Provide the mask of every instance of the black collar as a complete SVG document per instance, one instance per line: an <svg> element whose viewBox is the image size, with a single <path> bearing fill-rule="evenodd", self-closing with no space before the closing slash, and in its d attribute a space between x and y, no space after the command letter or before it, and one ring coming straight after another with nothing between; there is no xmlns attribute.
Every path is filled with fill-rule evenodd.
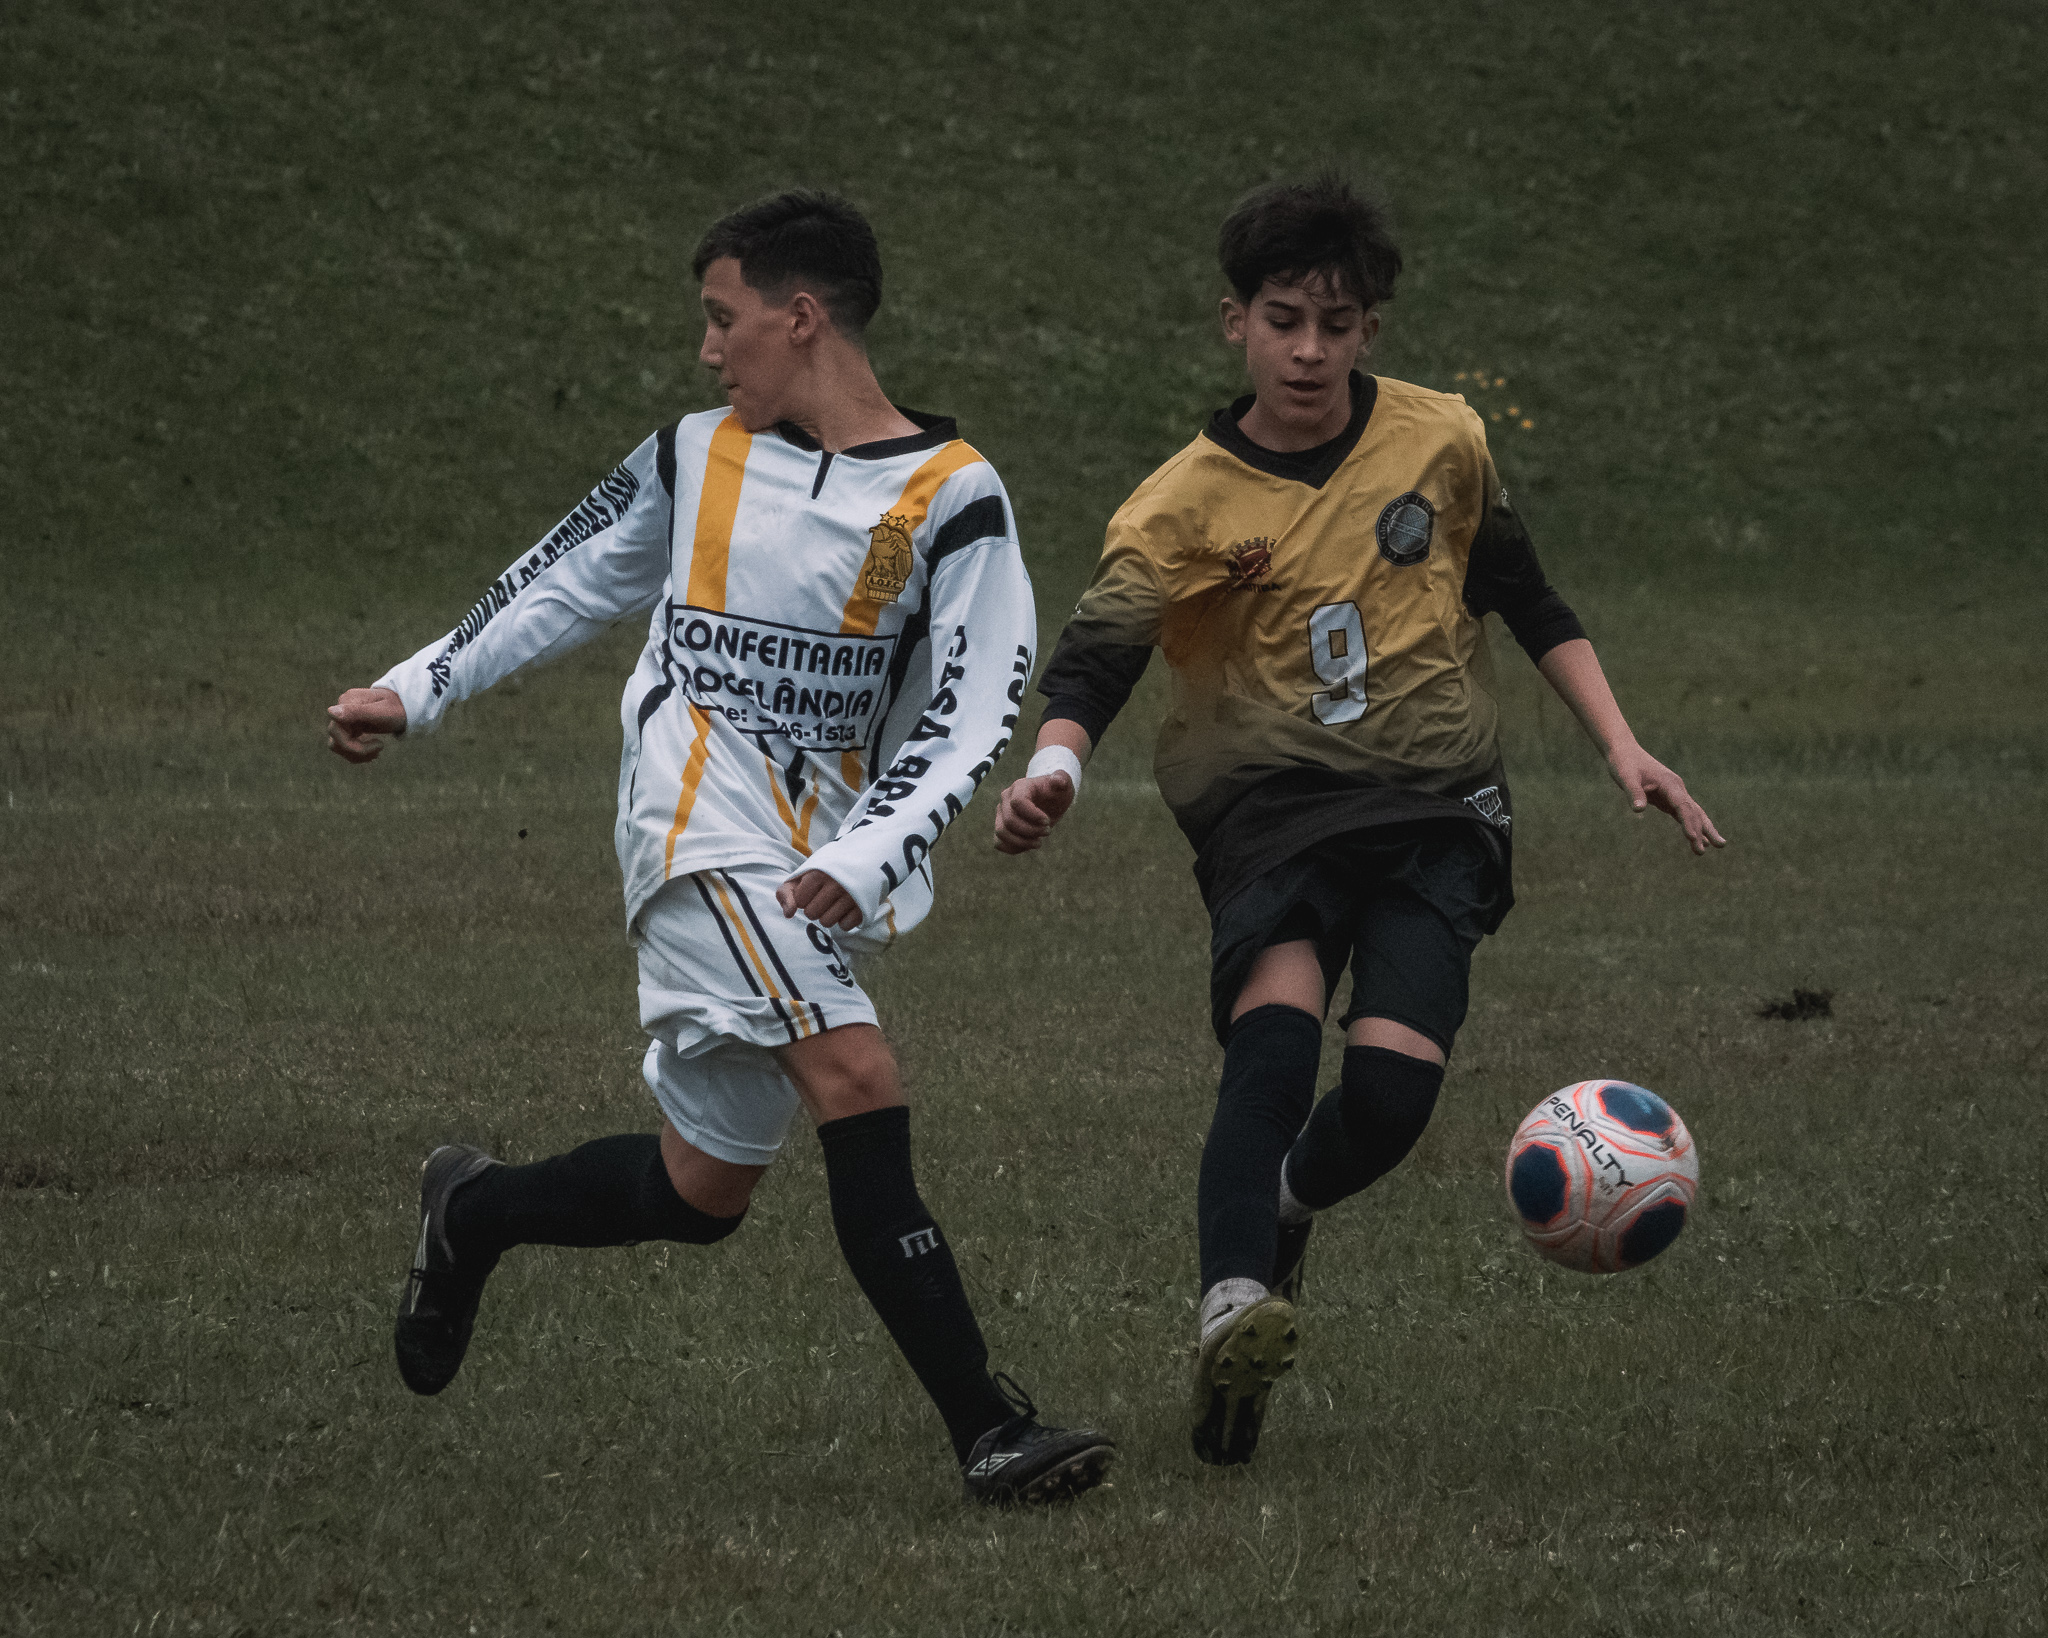
<svg viewBox="0 0 2048 1638"><path fill-rule="evenodd" d="M1377 379L1353 370L1349 379L1353 410L1348 425L1337 437L1308 449L1286 452L1272 450L1247 438L1238 424L1255 402L1254 395L1245 395L1214 414L1203 434L1249 466L1268 474L1320 489L1354 449L1363 434L1376 403Z"/></svg>
<svg viewBox="0 0 2048 1638"><path fill-rule="evenodd" d="M920 429L917 433L868 443L835 453L846 458L880 460L941 446L959 437L954 419L898 406L891 406ZM786 421L777 423L774 430L788 443L807 452L817 452L822 446L796 424Z"/></svg>

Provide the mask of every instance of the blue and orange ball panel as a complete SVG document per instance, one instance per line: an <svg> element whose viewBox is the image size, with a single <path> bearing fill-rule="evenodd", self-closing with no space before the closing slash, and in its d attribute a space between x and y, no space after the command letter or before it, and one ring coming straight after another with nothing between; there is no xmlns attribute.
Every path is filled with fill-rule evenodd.
<svg viewBox="0 0 2048 1638"><path fill-rule="evenodd" d="M1635 1267L1652 1259L1662 1252L1678 1237L1686 1222L1688 1213L1685 1202L1673 1199L1650 1206L1637 1215L1620 1236L1617 1247L1623 1268Z"/></svg>
<svg viewBox="0 0 2048 1638"><path fill-rule="evenodd" d="M1564 1210L1568 1187L1568 1179L1563 1160L1557 1149L1545 1144L1532 1144L1516 1156L1510 1172L1510 1195L1517 1211L1526 1223L1542 1226L1554 1221Z"/></svg>
<svg viewBox="0 0 2048 1638"><path fill-rule="evenodd" d="M1614 1082L1601 1087L1597 1095L1602 1109L1609 1118L1630 1131L1656 1137L1667 1137L1676 1125L1677 1117L1669 1104L1655 1094L1633 1084Z"/></svg>

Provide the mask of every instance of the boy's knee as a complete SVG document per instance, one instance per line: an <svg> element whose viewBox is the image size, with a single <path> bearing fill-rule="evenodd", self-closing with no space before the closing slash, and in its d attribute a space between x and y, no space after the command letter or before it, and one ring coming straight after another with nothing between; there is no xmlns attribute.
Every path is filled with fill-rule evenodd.
<svg viewBox="0 0 2048 1638"><path fill-rule="evenodd" d="M666 1214L666 1200L671 1196L696 1216L679 1218L691 1228L691 1234L671 1234L666 1237L713 1243L734 1233L750 1204L751 1194L767 1167L723 1161L701 1151L680 1137L673 1126L665 1126L661 1136L660 1169L650 1173L647 1188L649 1200Z"/></svg>
<svg viewBox="0 0 2048 1638"><path fill-rule="evenodd" d="M1351 1045L1345 1052L1342 1076L1342 1109L1346 1126L1355 1138L1379 1148L1396 1148L1403 1156L1419 1139L1434 1112L1444 1074L1443 1064L1380 1047Z"/></svg>
<svg viewBox="0 0 2048 1638"><path fill-rule="evenodd" d="M1290 1002L1263 1002L1233 1017L1229 1030L1229 1041L1235 1041L1240 1035L1267 1034L1300 1034L1304 1029L1314 1031L1319 1045L1322 1026L1322 1019L1314 1012Z"/></svg>
<svg viewBox="0 0 2048 1638"><path fill-rule="evenodd" d="M707 1245L718 1243L736 1232L744 1218L755 1178L749 1175L728 1192L700 1186L692 1190L694 1199L682 1191L671 1172L650 1173L645 1190L641 1218L650 1238L662 1238L690 1244ZM733 1172L754 1170L734 1167Z"/></svg>
<svg viewBox="0 0 2048 1638"><path fill-rule="evenodd" d="M815 1122L819 1124L904 1103L898 1069L893 1054L876 1026L856 1023L837 1027L782 1050L777 1056Z"/></svg>

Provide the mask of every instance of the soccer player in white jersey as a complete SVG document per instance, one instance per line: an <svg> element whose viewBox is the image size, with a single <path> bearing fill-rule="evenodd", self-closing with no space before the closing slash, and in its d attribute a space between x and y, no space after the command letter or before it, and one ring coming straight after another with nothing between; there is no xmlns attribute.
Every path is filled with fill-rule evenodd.
<svg viewBox="0 0 2048 1638"><path fill-rule="evenodd" d="M399 1370L416 1393L438 1393L460 1368L487 1277L504 1251L521 1244L612 1246L659 1238L710 1245L733 1233L800 1103L818 1126L836 1235L851 1271L943 1417L971 1500L1048 1502L1099 1484L1114 1448L1099 1431L1050 1428L988 1357L949 1244L917 1193L899 1070L846 956L880 951L919 922L931 904L930 849L1007 747L1033 661L1034 608L1003 485L949 420L898 409L879 388L861 340L882 291L879 253L869 224L844 199L796 190L755 203L713 224L693 258L707 326L701 356L727 393L729 408L687 417L644 442L542 541L498 578L456 629L329 709L331 747L351 762L373 759L384 735L430 732L450 706L525 666L557 657L623 617L651 612L647 643L624 694L616 846L625 878L626 926L638 949L645 1078L665 1118L661 1134L606 1136L534 1165L510 1166L465 1145L437 1148L422 1167L420 1239L395 1329Z"/></svg>

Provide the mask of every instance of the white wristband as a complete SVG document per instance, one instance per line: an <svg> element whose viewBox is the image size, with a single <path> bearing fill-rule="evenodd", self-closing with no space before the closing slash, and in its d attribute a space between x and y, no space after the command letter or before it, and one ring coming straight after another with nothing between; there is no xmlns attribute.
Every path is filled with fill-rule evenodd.
<svg viewBox="0 0 2048 1638"><path fill-rule="evenodd" d="M1036 778L1059 772L1067 774L1077 797L1082 783L1082 763L1074 751L1063 745L1054 744L1038 749L1027 766L1027 777Z"/></svg>

